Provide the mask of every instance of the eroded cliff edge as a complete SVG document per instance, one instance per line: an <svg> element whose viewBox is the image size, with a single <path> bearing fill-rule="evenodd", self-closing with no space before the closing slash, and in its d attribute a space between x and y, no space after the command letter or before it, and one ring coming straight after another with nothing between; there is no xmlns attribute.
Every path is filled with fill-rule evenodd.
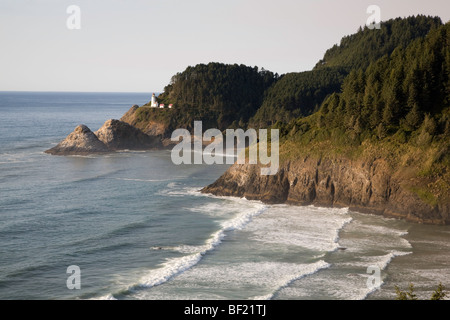
<svg viewBox="0 0 450 320"><path fill-rule="evenodd" d="M286 161L282 163L276 175L270 176L261 176L259 165L235 164L217 180L210 185L202 189L202 193L210 193L214 195L244 197L250 200L260 200L267 203L284 203L300 205L309 205L347 207L360 212L380 214L386 217L402 218L408 221L431 224L450 224L450 207L449 203L437 204L428 203L411 189L417 183L422 184L427 181L417 181L415 177L406 170L393 170L386 161L380 158L367 161L357 160L305 157L300 159Z"/></svg>

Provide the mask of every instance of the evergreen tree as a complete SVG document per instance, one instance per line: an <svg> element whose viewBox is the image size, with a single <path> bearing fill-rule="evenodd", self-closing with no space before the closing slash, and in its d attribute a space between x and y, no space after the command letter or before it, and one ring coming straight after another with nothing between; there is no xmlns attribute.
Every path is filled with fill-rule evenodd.
<svg viewBox="0 0 450 320"><path fill-rule="evenodd" d="M431 300L444 300L447 294L444 292L445 288L442 284L443 283L439 283L438 287L433 293L431 297Z"/></svg>

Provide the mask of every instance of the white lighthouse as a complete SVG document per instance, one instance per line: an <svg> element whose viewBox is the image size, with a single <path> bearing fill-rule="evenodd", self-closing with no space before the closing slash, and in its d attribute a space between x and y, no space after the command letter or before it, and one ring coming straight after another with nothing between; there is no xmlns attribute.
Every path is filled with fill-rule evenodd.
<svg viewBox="0 0 450 320"><path fill-rule="evenodd" d="M156 101L156 97L154 93L152 94L151 103L151 107L158 107L158 103Z"/></svg>

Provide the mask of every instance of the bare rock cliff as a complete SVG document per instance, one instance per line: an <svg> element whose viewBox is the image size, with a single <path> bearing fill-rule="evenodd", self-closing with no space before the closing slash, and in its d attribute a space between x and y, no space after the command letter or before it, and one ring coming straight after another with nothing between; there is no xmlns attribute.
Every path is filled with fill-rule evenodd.
<svg viewBox="0 0 450 320"><path fill-rule="evenodd" d="M202 189L202 193L211 193L215 195L245 197L250 200L260 200L267 203L285 203L301 205L310 205L346 207L362 212L379 214L389 217L401 218L414 222L436 224L450 224L450 205L432 205L425 202L416 194L409 190L407 186L410 180L404 172L394 172L383 159L374 159L370 161L353 161L345 159L317 159L307 157L293 161L288 161L281 165L276 175L270 176L260 176L260 166L245 164L241 165L235 164L224 174L212 184Z"/></svg>

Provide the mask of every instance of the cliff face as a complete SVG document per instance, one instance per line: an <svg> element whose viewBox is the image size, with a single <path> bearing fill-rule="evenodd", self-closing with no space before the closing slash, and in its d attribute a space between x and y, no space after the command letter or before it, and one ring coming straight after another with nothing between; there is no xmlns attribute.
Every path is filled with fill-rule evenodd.
<svg viewBox="0 0 450 320"><path fill-rule="evenodd" d="M288 161L281 165L277 174L273 176L260 176L260 166L247 164L241 165L234 165L214 183L204 188L202 192L216 195L245 197L250 200L261 200L267 203L287 203L291 204L348 207L358 211L379 214L388 217L402 218L414 222L436 224L450 224L450 205L432 205L425 202L416 194L409 190L408 186L412 178L408 177L408 172L393 172L385 160L379 159L368 161L352 161L344 159L317 159L306 157L292 161Z"/></svg>

